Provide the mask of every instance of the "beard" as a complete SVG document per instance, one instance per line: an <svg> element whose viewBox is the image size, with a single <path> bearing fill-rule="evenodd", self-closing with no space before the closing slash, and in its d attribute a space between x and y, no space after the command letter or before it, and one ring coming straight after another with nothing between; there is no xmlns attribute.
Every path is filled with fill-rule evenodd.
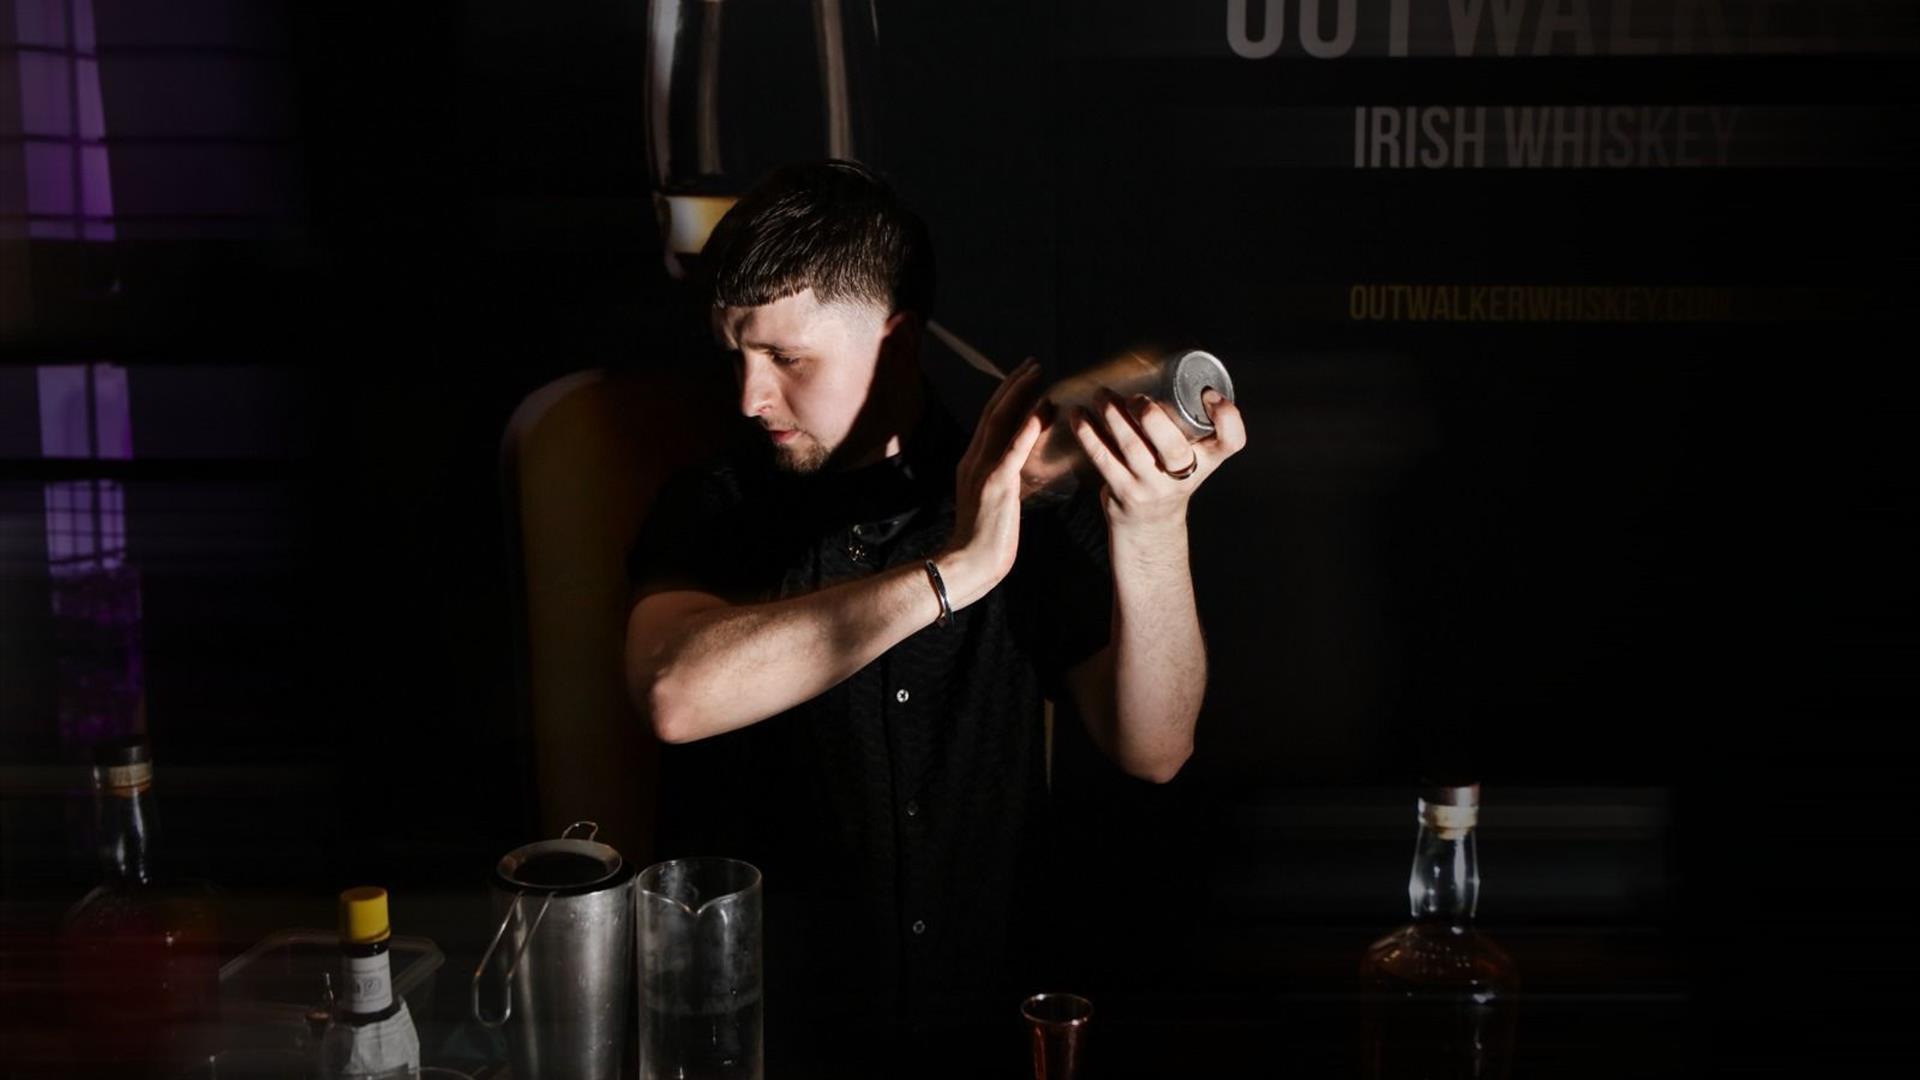
<svg viewBox="0 0 1920 1080"><path fill-rule="evenodd" d="M803 432L786 445L775 444L772 448L775 465L780 471L795 475L805 476L819 472L831 456L831 450L809 434Z"/></svg>

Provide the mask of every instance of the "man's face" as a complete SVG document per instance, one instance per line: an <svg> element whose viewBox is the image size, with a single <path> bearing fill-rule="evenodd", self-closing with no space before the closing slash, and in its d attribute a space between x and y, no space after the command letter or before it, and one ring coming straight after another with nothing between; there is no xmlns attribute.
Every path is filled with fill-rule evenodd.
<svg viewBox="0 0 1920 1080"><path fill-rule="evenodd" d="M890 321L870 305L840 302L821 305L811 288L758 307L728 307L715 313L716 335L734 357L742 414L758 422L772 440L778 466L794 473L817 472L844 443L869 398Z"/></svg>

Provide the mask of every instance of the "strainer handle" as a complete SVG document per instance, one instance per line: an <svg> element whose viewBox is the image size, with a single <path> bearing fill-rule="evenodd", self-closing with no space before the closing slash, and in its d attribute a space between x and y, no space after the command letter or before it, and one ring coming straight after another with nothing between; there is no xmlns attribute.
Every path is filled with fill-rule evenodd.
<svg viewBox="0 0 1920 1080"><path fill-rule="evenodd" d="M490 943L476 967L471 984L471 1005L473 1018L488 1028L496 1028L504 1025L512 1017L511 981L554 897L549 893L528 929L503 978L502 991L502 1008L497 1018L488 1018L482 1011L480 984L489 961L526 894L523 890L515 896Z"/></svg>

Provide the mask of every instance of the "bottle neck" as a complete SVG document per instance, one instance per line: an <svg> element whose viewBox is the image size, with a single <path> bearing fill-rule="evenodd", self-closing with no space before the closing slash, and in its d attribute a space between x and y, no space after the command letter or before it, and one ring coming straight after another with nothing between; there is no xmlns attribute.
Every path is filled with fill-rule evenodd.
<svg viewBox="0 0 1920 1080"><path fill-rule="evenodd" d="M150 860L150 840L153 822L153 806L149 789L143 785L135 788L105 788L99 795L101 825L99 851L102 874L107 884L150 884L152 879Z"/></svg>
<svg viewBox="0 0 1920 1080"><path fill-rule="evenodd" d="M1421 822L1408 888L1412 915L1416 921L1462 928L1472 922L1476 910L1480 883L1474 836L1472 829L1443 829Z"/></svg>

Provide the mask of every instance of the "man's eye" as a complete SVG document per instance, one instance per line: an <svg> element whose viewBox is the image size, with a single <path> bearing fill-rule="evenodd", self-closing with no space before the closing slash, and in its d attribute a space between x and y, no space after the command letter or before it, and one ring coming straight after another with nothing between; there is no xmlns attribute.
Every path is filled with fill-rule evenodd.
<svg viewBox="0 0 1920 1080"><path fill-rule="evenodd" d="M800 361L800 357L776 353L771 355L772 362L777 366L785 368L789 368L797 365Z"/></svg>

